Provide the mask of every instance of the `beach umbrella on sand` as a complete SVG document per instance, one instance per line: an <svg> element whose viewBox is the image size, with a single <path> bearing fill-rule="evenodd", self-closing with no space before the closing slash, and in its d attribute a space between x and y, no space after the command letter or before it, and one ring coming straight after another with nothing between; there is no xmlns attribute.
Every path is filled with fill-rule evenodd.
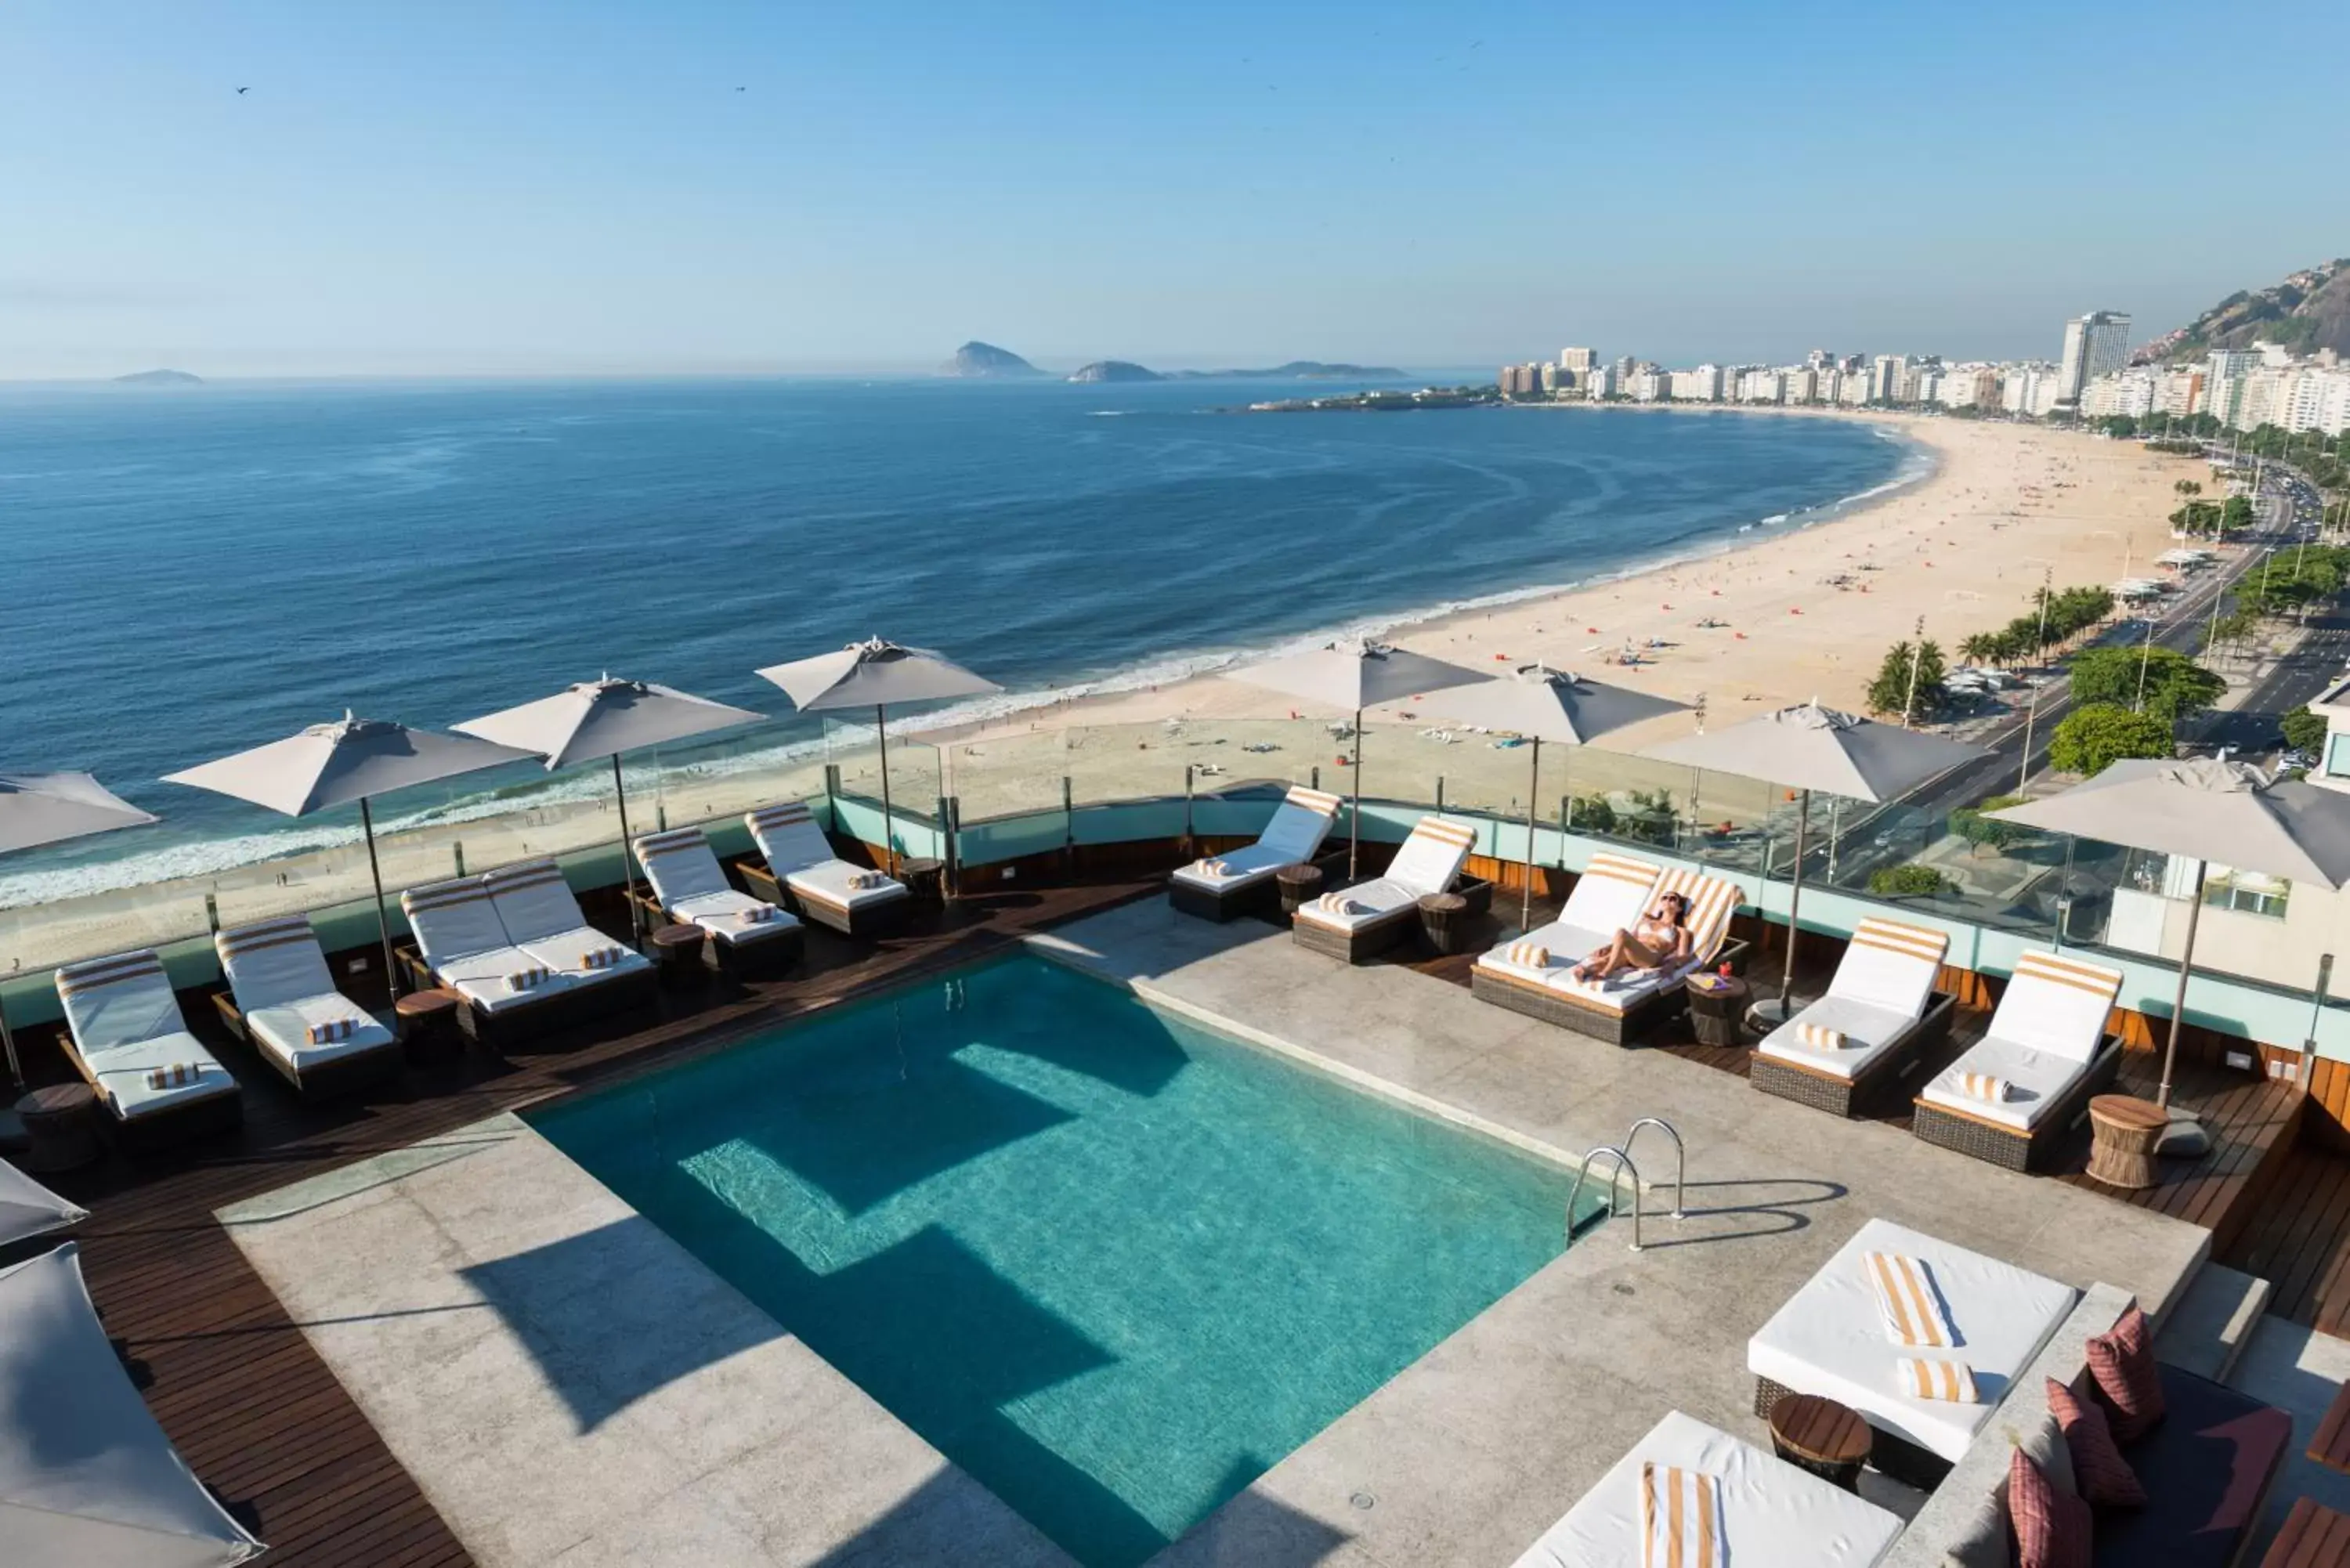
<svg viewBox="0 0 2350 1568"><path fill-rule="evenodd" d="M372 796L528 758L529 753L479 740L411 729L393 722L359 719L348 711L340 721L311 725L288 737L172 774L164 780L248 801L296 818L357 802L367 847L388 984L394 997L399 993L399 973L393 958L369 804Z"/></svg>
<svg viewBox="0 0 2350 1568"><path fill-rule="evenodd" d="M825 654L758 670L756 674L783 689L800 711L872 708L876 721L884 809L883 846L886 869L896 872L886 737L886 711L889 706L983 695L1003 688L931 650L903 646L875 637Z"/></svg>
<svg viewBox="0 0 2350 1568"><path fill-rule="evenodd" d="M1555 671L1538 663L1520 668L1509 675L1440 691L1426 703L1430 713L1454 722L1516 732L1532 742L1527 821L1528 832L1525 883L1522 901L1522 929L1529 924L1541 744L1545 741L1571 746L1589 743L1603 734L1688 708L1688 704Z"/></svg>
<svg viewBox="0 0 2350 1568"><path fill-rule="evenodd" d="M1790 895L1789 927L1782 987L1777 999L1754 1009L1764 1019L1781 1023L1790 1014L1810 796L1815 792L1878 804L1897 799L1960 763L1988 755L1986 749L1824 708L1814 700L1708 733L1703 732L1645 749L1643 756L1745 777L1800 791Z"/></svg>
<svg viewBox="0 0 2350 1568"><path fill-rule="evenodd" d="M1489 679L1482 673L1388 645L1354 638L1229 672L1229 678L1353 713L1353 801L1350 815L1349 877L1356 876L1359 845L1361 714L1366 708Z"/></svg>
<svg viewBox="0 0 2350 1568"><path fill-rule="evenodd" d="M57 844L114 829L151 824L159 819L114 795L86 773L42 774L0 774L0 854ZM12 1084L21 1089L24 1081L14 1039L0 1004L0 1047L4 1050Z"/></svg>
<svg viewBox="0 0 2350 1568"><path fill-rule="evenodd" d="M2126 846L2191 858L2198 862L2157 1102L2168 1109L2206 874L2210 863L2337 889L2350 880L2350 797L2299 781L2274 782L2248 764L2214 759L2179 761L2136 759L2116 762L2090 779L2054 796L1987 814L1987 818ZM2175 1143L2168 1152L2189 1152Z"/></svg>
<svg viewBox="0 0 2350 1568"><path fill-rule="evenodd" d="M607 673L595 680L574 683L556 694L453 725L457 732L540 756L548 773L570 763L608 757L611 761L620 832L620 855L632 932L641 929L641 918L635 900L620 754L762 720L764 715L650 683L612 678Z"/></svg>

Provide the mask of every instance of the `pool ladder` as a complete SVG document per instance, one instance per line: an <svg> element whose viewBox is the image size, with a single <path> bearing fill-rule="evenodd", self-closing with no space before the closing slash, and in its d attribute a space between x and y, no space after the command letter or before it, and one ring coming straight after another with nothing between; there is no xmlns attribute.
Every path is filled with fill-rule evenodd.
<svg viewBox="0 0 2350 1568"><path fill-rule="evenodd" d="M1619 1217L1618 1202L1622 1195L1620 1175L1629 1173L1632 1190L1632 1236L1629 1251L1642 1251L1641 1226L1645 1185L1629 1152L1641 1130L1653 1127L1664 1132L1675 1144L1676 1162L1672 1218L1677 1220L1685 1218L1684 1193L1686 1168L1685 1144L1675 1127L1659 1117L1645 1117L1634 1123L1620 1145L1600 1146L1587 1151L1580 1162L1566 1203L1565 1222L1568 1240L1572 1241L1576 1198L1595 1161L1613 1160L1609 1175L1608 1220Z"/></svg>

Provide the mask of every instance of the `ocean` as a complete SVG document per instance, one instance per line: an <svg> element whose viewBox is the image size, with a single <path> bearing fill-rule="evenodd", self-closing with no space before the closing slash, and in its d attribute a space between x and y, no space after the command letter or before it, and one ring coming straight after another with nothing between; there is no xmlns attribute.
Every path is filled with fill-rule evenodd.
<svg viewBox="0 0 2350 1568"><path fill-rule="evenodd" d="M1812 521L1926 471L1922 453L1862 423L1712 413L1509 410L1237 415L1220 409L1331 389L1257 380L1094 385L765 379L572 382L223 384L173 390L101 387L0 389L0 685L6 709L0 772L90 771L168 826L12 859L0 873L0 906L217 867L357 832L352 823L297 824L159 777L351 711L441 726L609 671L784 715L788 702L752 670L876 634L945 650L1008 688L998 708L1178 679L1280 644L1537 594Z"/></svg>

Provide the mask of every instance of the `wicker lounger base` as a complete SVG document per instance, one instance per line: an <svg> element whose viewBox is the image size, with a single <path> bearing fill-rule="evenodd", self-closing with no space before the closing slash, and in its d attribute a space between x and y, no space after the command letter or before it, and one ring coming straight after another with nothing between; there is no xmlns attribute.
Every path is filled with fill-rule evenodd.
<svg viewBox="0 0 2350 1568"><path fill-rule="evenodd" d="M398 1075L405 1064L405 1054L396 1038L369 1051L342 1054L306 1069L299 1069L257 1041L229 992L214 992L213 999L219 1019L240 1042L307 1099L328 1099L373 1087Z"/></svg>
<svg viewBox="0 0 2350 1568"><path fill-rule="evenodd" d="M1908 1035L1849 1079L1809 1070L1755 1051L1750 1061L1750 1081L1755 1089L1848 1119L1894 1101L1899 1089L1934 1051L1948 1041L1957 999L1949 993L1936 993Z"/></svg>
<svg viewBox="0 0 2350 1568"><path fill-rule="evenodd" d="M1393 948L1409 934L1421 929L1421 919L1416 900L1347 931L1304 919L1294 919L1290 925L1295 940L1309 950L1357 964ZM1482 917L1490 911L1493 884L1488 879L1462 875L1451 889L1466 899L1465 916Z"/></svg>
<svg viewBox="0 0 2350 1568"><path fill-rule="evenodd" d="M1632 1047L1688 1009L1686 985L1677 982L1619 1012L1586 1005L1550 988L1512 980L1480 966L1471 967L1471 994L1502 1007L1620 1046ZM1733 972L1743 972L1751 947L1743 939L1732 939L1724 943L1714 963L1729 965Z"/></svg>
<svg viewBox="0 0 2350 1568"><path fill-rule="evenodd" d="M2014 1171L2026 1172L2041 1168L2058 1142L2085 1113L2088 1099L2111 1088L2119 1073L2122 1047L2118 1037L2107 1034L2088 1071L2053 1106L2028 1135L1971 1117L1921 1100L1915 1102L1912 1132L1922 1140Z"/></svg>
<svg viewBox="0 0 2350 1568"><path fill-rule="evenodd" d="M98 1080L78 1052L69 1052L77 1069L98 1095L106 1127L118 1146L130 1152L144 1152L171 1147L192 1139L227 1133L241 1127L243 1119L242 1090L237 1088L128 1119L116 1114L109 1099L99 1089Z"/></svg>
<svg viewBox="0 0 2350 1568"><path fill-rule="evenodd" d="M1169 904L1177 912L1222 924L1244 916L1273 917L1280 907L1280 886L1276 870L1239 887L1222 889L1210 889L1180 877L1169 878Z"/></svg>
<svg viewBox="0 0 2350 1568"><path fill-rule="evenodd" d="M805 952L806 934L804 928L795 925L783 928L778 933L744 943L729 942L712 936L705 939L702 950L705 965L725 979L741 981L764 980L779 977L797 965Z"/></svg>
<svg viewBox="0 0 2350 1568"><path fill-rule="evenodd" d="M735 861L733 867L751 897L791 910L805 921L821 926L854 940L874 940L892 933L903 928L915 899L909 894L884 900L868 900L847 909L797 896L775 878L763 864L748 858Z"/></svg>
<svg viewBox="0 0 2350 1568"><path fill-rule="evenodd" d="M1918 1490L1931 1493L1949 1476L1953 1463L1930 1450L1870 1423L1871 1443L1868 1464L1886 1475ZM1782 1399L1798 1392L1758 1375L1753 1404L1755 1414L1767 1421L1773 1408Z"/></svg>
<svg viewBox="0 0 2350 1568"><path fill-rule="evenodd" d="M486 1047L500 1048L537 1038L564 1028L583 1026L629 1010L649 1005L658 997L658 971L649 965L645 969L620 972L609 980L567 988L543 1000L490 1013L468 1000L458 1011L459 1024L469 1039Z"/></svg>

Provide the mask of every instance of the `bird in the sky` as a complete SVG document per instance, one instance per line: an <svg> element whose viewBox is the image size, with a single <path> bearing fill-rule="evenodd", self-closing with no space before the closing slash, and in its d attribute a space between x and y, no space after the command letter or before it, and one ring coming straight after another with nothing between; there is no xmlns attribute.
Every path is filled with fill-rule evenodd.
<svg viewBox="0 0 2350 1568"><path fill-rule="evenodd" d="M739 93L746 91L746 88L743 86L738 86L734 90Z"/></svg>
<svg viewBox="0 0 2350 1568"><path fill-rule="evenodd" d="M235 90L236 94L240 96L244 95L249 91L248 87L238 87Z"/></svg>

